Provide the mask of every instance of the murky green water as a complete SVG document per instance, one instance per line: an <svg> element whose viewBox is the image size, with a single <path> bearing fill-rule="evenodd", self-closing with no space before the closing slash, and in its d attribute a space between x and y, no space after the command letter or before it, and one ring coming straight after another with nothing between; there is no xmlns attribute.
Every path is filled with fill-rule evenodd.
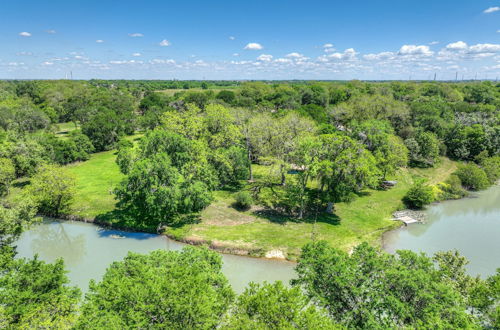
<svg viewBox="0 0 500 330"><path fill-rule="evenodd" d="M18 257L33 257L36 252L42 260L52 262L58 258L63 258L72 284L86 290L90 279L100 280L106 269L112 262L123 259L129 251L140 253L147 253L156 249L177 250L181 249L184 245L162 236L143 233L133 233L104 229L91 224L71 221L46 221L24 233L17 244ZM269 260L229 255L223 255L223 271L236 292L242 292L249 282L275 281L280 280L287 282L294 276L294 264L289 262L274 260ZM115 234L120 235L125 238L116 238Z"/></svg>
<svg viewBox="0 0 500 330"><path fill-rule="evenodd" d="M496 185L487 190L474 194L469 198L445 202L430 206L427 211L428 218L425 224L415 224L387 233L384 240L384 244L387 251L392 252L399 249L409 249L415 251L421 251L430 254L440 251L456 249L471 261L467 268L471 274L487 276L494 273L496 269L500 267L500 186Z"/></svg>

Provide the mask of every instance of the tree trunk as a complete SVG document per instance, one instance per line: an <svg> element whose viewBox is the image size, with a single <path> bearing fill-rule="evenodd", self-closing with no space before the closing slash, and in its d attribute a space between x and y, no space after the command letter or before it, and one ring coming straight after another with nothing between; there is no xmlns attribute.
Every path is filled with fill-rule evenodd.
<svg viewBox="0 0 500 330"><path fill-rule="evenodd" d="M252 167L252 161L250 145L248 137L246 138L247 154L247 155L249 163L249 177L248 181L252 182L254 181Z"/></svg>
<svg viewBox="0 0 500 330"><path fill-rule="evenodd" d="M286 183L286 178L284 169L284 165L282 164L280 165L281 179L281 184L283 187Z"/></svg>
<svg viewBox="0 0 500 330"><path fill-rule="evenodd" d="M333 214L334 205L333 202L328 202L326 210L327 213L332 214Z"/></svg>

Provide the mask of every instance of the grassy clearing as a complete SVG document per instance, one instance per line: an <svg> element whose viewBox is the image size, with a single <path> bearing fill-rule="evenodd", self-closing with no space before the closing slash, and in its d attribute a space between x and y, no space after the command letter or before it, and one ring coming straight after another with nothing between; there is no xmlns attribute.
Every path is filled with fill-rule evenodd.
<svg viewBox="0 0 500 330"><path fill-rule="evenodd" d="M76 177L76 193L74 202L72 207L74 215L86 218L93 218L97 215L111 211L115 208L116 201L112 192L118 183L122 180L123 176L115 162L116 156L116 150L96 153L91 156L90 160L73 164L67 166L68 170Z"/></svg>
<svg viewBox="0 0 500 330"><path fill-rule="evenodd" d="M66 123L62 123L56 124L56 131L55 135L58 137L62 138L66 138L69 133L70 132L77 129L79 127L75 127L75 124L72 122L68 122Z"/></svg>

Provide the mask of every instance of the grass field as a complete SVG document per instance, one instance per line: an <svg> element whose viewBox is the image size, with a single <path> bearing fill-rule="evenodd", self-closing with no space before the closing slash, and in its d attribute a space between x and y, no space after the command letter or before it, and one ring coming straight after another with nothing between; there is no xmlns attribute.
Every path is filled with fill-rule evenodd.
<svg viewBox="0 0 500 330"><path fill-rule="evenodd" d="M315 222L298 222L292 219L267 217L262 215L260 208L254 207L247 211L240 211L232 207L235 191L214 191L215 201L202 212L200 223L167 230L167 234L182 240L197 242L204 242L229 250L239 250L250 251L257 256L271 250L281 250L290 259L296 259L302 246L314 238L327 240L332 245L347 251L362 241L367 241L376 245L380 243L382 234L386 231L401 225L391 220L391 215L395 210L403 208L401 199L417 177L423 177L433 184L445 180L456 168L456 163L445 158L433 169L402 169L392 178L398 181L396 187L386 191L370 190L364 195L349 203L338 203L335 207L335 217L324 217ZM115 151L108 151L92 155L89 161L69 165L68 169L77 179L77 192L73 205L73 214L85 218L92 218L113 211L116 203L112 190L124 178L115 162ZM254 171L257 178L268 170L265 166L255 166Z"/></svg>
<svg viewBox="0 0 500 330"><path fill-rule="evenodd" d="M76 129L78 129L77 128L73 122L65 122L67 123L62 123L56 124L56 129L57 127L56 133L55 133L57 137L64 138L72 131Z"/></svg>
<svg viewBox="0 0 500 330"><path fill-rule="evenodd" d="M76 193L72 209L72 214L86 218L93 218L97 215L111 211L115 208L116 202L112 191L122 179L123 175L115 162L116 155L116 151L109 151L92 154L91 159L87 161L73 164L67 166L69 172L75 176L76 180Z"/></svg>

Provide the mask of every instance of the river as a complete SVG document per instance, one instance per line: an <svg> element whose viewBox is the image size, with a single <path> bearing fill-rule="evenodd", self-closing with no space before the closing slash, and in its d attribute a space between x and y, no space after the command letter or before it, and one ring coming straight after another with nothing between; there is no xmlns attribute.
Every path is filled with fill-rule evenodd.
<svg viewBox="0 0 500 330"><path fill-rule="evenodd" d="M466 266L470 274L475 275L487 276L493 274L500 265L500 186L496 185L484 191L474 193L468 198L457 200L447 201L429 206L427 210L427 221L422 224L414 224L386 233L384 240L384 246L387 251L392 253L397 250L406 249L433 254L438 251L443 251L456 249L471 262Z"/></svg>
<svg viewBox="0 0 500 330"><path fill-rule="evenodd" d="M439 251L456 249L471 261L467 268L470 273L486 276L494 273L496 268L500 266L500 186L494 186L487 190L474 194L469 198L444 202L430 206L427 211L427 221L423 224L413 224L387 233L384 238L384 248L391 253L399 249L408 249L432 254ZM90 279L100 280L106 269L113 261L122 260L128 252L147 253L155 249L178 250L185 245L159 235L128 232L106 229L84 222L47 220L24 233L17 243L18 257L33 257L36 252L42 260L52 262L58 258L64 259L71 283L86 291ZM223 271L236 292L242 292L250 281L258 282L282 280L287 283L294 275L294 264L286 261L261 259L223 254Z"/></svg>
<svg viewBox="0 0 500 330"><path fill-rule="evenodd" d="M71 284L76 285L86 292L90 279L100 280L108 266L114 261L122 260L129 251L144 253L159 249L172 250L180 250L185 244L174 241L164 236L144 233L137 233L106 229L89 223L70 221L45 220L44 222L23 233L17 243L18 256L31 258L37 253L42 260L51 262L63 257ZM223 272L236 292L241 293L250 281L257 282L281 280L288 283L294 274L294 263L284 261L263 259L223 254ZM124 238L116 238L117 235Z"/></svg>

